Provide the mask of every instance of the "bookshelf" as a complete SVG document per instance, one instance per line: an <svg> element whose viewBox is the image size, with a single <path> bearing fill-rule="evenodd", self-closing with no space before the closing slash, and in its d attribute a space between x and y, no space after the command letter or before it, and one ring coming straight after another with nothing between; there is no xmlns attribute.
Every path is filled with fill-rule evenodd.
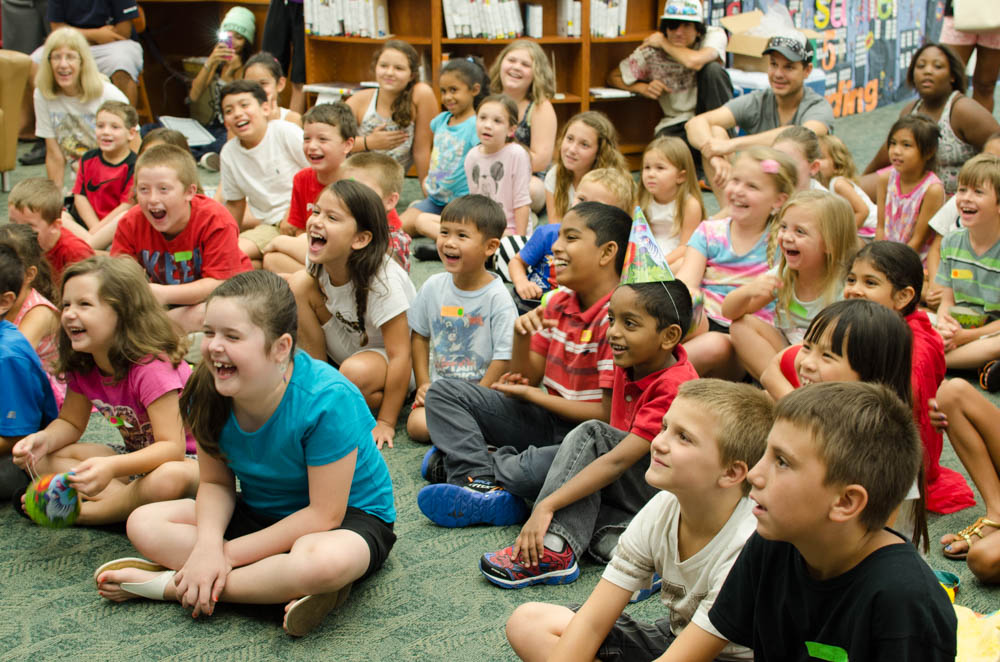
<svg viewBox="0 0 1000 662"><path fill-rule="evenodd" d="M623 150L632 168L637 166L644 146L650 140L661 113L656 101L640 97L620 99L594 99L589 92L590 87L606 86L606 74L629 54L657 26L663 0L628 0L625 35L601 38L590 36L590 1L586 0L581 5L581 37L558 37L556 24L558 0L531 0L531 4L541 4L543 8L542 37L535 40L555 63L557 97L552 100L560 126L574 114L589 109L600 110L609 116L619 131ZM410 42L430 65L429 82L438 96L439 71L443 52L458 57L477 54L489 66L512 39L447 38L441 0L391 0L386 3L392 37ZM306 34L306 83L371 80L373 76L372 59L384 39L357 38L346 36L319 36Z"/></svg>

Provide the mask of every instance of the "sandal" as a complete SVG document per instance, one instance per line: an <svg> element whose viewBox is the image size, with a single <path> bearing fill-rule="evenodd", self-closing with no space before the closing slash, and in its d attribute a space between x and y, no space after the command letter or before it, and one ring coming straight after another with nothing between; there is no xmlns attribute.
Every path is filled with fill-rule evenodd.
<svg viewBox="0 0 1000 662"><path fill-rule="evenodd" d="M980 516L976 521L964 529L954 534L956 538L943 548L942 553L947 558L955 560L965 560L973 544L971 539L973 535L977 536L981 541L985 536L982 531L983 526L991 527L1000 530L1000 522L996 522ZM959 539L965 541L967 545L966 551L961 552L949 552L948 547Z"/></svg>
<svg viewBox="0 0 1000 662"><path fill-rule="evenodd" d="M349 596L352 584L348 585L334 592L320 594L308 595L300 599L289 608L285 616L284 627L290 636L303 636L318 626L330 611L342 605Z"/></svg>

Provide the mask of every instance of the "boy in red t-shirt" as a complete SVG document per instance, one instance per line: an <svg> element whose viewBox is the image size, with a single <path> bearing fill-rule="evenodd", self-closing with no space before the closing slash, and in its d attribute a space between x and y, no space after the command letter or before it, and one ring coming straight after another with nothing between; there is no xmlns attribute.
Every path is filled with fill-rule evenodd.
<svg viewBox="0 0 1000 662"><path fill-rule="evenodd" d="M507 525L524 521L528 513L523 498L535 499L554 456L541 447L557 445L576 425L592 419L609 422L615 371L612 351L607 338L609 300L619 281L632 222L623 210L600 203L586 202L574 206L565 216L553 248L558 283L571 291L555 291L543 305L517 319L509 371L489 388L449 377L433 382L425 397L427 425L434 448L425 460L424 476L432 476L429 463L439 454L445 482L427 486L418 493L418 506L429 519L442 526L456 527L479 523Z"/></svg>
<svg viewBox="0 0 1000 662"><path fill-rule="evenodd" d="M307 250L307 238L304 232L305 223L311 212L311 207L324 187L343 177L341 166L352 148L358 132L357 122L351 109L342 101L330 104L320 104L310 109L302 118L304 135L303 150L310 166L299 171L293 178L291 201L286 219L279 224L280 235L269 242L263 249L263 268L276 273L288 273L304 269Z"/></svg>
<svg viewBox="0 0 1000 662"><path fill-rule="evenodd" d="M30 178L18 182L11 191L8 198L9 219L13 223L28 225L36 231L38 243L52 269L54 278L59 283L65 267L94 255L94 250L85 242L66 229L62 224L63 196L59 188L49 178Z"/></svg>
<svg viewBox="0 0 1000 662"><path fill-rule="evenodd" d="M253 268L249 259L238 247L238 225L226 208L219 203L197 192L198 185L196 165L190 153L172 145L157 145L146 150L136 163L136 187L137 206L128 211L120 221L111 248L111 255L125 254L133 257L146 270L154 297L170 309L167 314L186 332L199 330L203 322L205 299L224 279Z"/></svg>
<svg viewBox="0 0 1000 662"><path fill-rule="evenodd" d="M98 148L87 152L81 157L74 189L73 214L77 227L72 229L94 249L106 249L112 240L118 220L132 205L131 196L136 155L130 147L138 129L138 117L135 109L125 102L108 101L101 105L96 114L96 133Z"/></svg>

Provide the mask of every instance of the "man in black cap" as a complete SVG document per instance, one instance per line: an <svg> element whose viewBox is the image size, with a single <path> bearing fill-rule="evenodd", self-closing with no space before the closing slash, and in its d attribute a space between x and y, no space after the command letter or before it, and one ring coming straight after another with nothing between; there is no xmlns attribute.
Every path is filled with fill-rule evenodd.
<svg viewBox="0 0 1000 662"><path fill-rule="evenodd" d="M770 38L763 53L769 59L768 68L769 88L752 92L733 99L721 107L698 115L686 123L688 142L701 152L706 173L718 198L728 180L730 168L729 155L752 145L771 145L778 134L788 125L802 125L812 130L818 135L824 135L832 131L833 117L832 107L826 99L803 84L812 71L813 47L802 33L793 30ZM728 130L737 126L747 135L729 138Z"/></svg>

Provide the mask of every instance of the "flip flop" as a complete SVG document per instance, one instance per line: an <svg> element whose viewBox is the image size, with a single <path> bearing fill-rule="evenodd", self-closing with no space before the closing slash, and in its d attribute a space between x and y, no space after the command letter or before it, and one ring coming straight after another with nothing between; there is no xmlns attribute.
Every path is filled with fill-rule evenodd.
<svg viewBox="0 0 1000 662"><path fill-rule="evenodd" d="M954 560L965 560L973 544L972 539L973 534L981 540L986 537L981 530L985 526L1000 529L1000 522L996 522L980 516L977 520L964 529L954 534L956 538L943 548L942 552L945 557ZM959 539L965 541L967 545L966 551L961 552L952 552L948 551L948 547Z"/></svg>
<svg viewBox="0 0 1000 662"><path fill-rule="evenodd" d="M158 572L167 570L166 567L144 559L135 557L124 557L104 563L95 570L93 576L96 584L99 577L103 572L127 568L134 568L149 571Z"/></svg>
<svg viewBox="0 0 1000 662"><path fill-rule="evenodd" d="M352 584L349 584L337 591L328 593L308 595L298 600L286 613L284 626L289 635L298 637L303 636L318 626L330 611L342 605L349 596Z"/></svg>

